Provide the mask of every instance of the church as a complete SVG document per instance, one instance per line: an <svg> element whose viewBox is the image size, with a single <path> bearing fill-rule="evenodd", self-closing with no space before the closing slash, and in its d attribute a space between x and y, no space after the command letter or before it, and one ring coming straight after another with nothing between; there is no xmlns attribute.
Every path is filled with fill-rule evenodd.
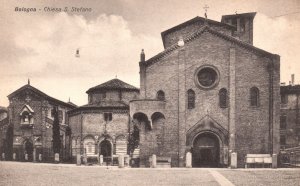
<svg viewBox="0 0 300 186"><path fill-rule="evenodd" d="M159 156L171 158L171 166L176 167L185 167L186 152L192 152L192 167L224 167L230 165L230 159L231 153L237 153L237 166L243 168L246 154L279 154L279 136L280 96L280 55L273 54L253 46L253 21L256 13L243 13L245 14L224 15L219 22L200 17L196 17L161 33L164 50L146 61L144 52L142 52L139 64L140 68L140 99L130 101L130 114L134 123L140 127L140 165L145 165L150 155L155 154Z"/></svg>
<svg viewBox="0 0 300 186"><path fill-rule="evenodd" d="M57 105L61 111L60 116L62 145L65 149L64 156L75 159L81 156L85 157L85 161L113 164L113 159L120 154L130 155L135 161L130 163L140 167L150 167L149 157L155 154L158 160L172 167L186 167L187 152L191 154L192 162L192 167L226 167L231 165L232 153L237 154L237 167L244 167L246 154L279 154L280 92L280 56L263 50L253 46L253 22L256 12L241 14L223 15L220 22L200 17L196 17L169 29L161 33L164 50L147 60L143 49L140 55L140 89L118 79L113 79L93 87L86 91L88 98L88 104L77 107L71 103L65 103L49 96L28 84L8 96L10 103L8 110L10 117L9 121L14 127L13 147L17 161L24 159L24 149L32 154L32 159L36 159L37 154L42 154L46 159L49 154L47 150L51 148L51 132L47 129L52 126L53 120L50 109ZM103 159L99 160L101 154Z"/></svg>

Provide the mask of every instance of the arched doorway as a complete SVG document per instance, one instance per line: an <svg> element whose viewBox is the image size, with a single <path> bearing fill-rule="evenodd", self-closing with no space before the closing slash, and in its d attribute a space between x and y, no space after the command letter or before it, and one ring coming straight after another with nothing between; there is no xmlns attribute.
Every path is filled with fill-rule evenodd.
<svg viewBox="0 0 300 186"><path fill-rule="evenodd" d="M111 162L112 154L112 149L111 142L108 140L106 139L102 141L99 146L100 151L100 155L103 155L103 161L109 163L107 162Z"/></svg>
<svg viewBox="0 0 300 186"><path fill-rule="evenodd" d="M217 167L219 166L220 154L220 146L218 137L214 134L209 132L205 132L205 133L200 134L195 138L193 142L192 157L192 166L195 167Z"/></svg>
<svg viewBox="0 0 300 186"><path fill-rule="evenodd" d="M24 144L24 148L25 150L24 154L28 154L28 161L32 161L33 159L33 144L28 140L26 140Z"/></svg>

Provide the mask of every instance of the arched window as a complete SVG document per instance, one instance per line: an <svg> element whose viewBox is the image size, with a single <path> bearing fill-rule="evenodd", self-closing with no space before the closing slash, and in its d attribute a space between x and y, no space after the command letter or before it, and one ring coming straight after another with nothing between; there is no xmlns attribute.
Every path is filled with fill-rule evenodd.
<svg viewBox="0 0 300 186"><path fill-rule="evenodd" d="M87 156L94 155L95 153L95 140L93 138L89 137L88 137L84 139L84 148L86 152Z"/></svg>
<svg viewBox="0 0 300 186"><path fill-rule="evenodd" d="M191 89L190 88L187 92L187 97L188 105L188 109L192 109L195 108L195 92Z"/></svg>
<svg viewBox="0 0 300 186"><path fill-rule="evenodd" d="M30 117L28 112L26 111L25 110L22 114L22 123L25 124L29 124L29 117Z"/></svg>
<svg viewBox="0 0 300 186"><path fill-rule="evenodd" d="M160 100L165 100L165 93L161 90L160 89L157 93L157 99Z"/></svg>
<svg viewBox="0 0 300 186"><path fill-rule="evenodd" d="M223 89L220 89L219 94L219 106L222 108L227 108L228 106L228 101L227 90L225 88L221 88Z"/></svg>
<svg viewBox="0 0 300 186"><path fill-rule="evenodd" d="M251 106L255 106L255 107L259 106L259 89L256 87L252 87L250 90L250 104Z"/></svg>

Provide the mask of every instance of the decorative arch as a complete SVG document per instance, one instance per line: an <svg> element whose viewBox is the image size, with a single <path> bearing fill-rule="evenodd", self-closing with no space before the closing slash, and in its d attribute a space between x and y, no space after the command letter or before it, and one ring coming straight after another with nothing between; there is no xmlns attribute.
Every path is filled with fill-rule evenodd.
<svg viewBox="0 0 300 186"><path fill-rule="evenodd" d="M122 134L116 137L116 155L121 154L127 154L127 139L125 135Z"/></svg>
<svg viewBox="0 0 300 186"><path fill-rule="evenodd" d="M136 112L133 116L133 119L138 121L139 123L144 122L145 122L145 127L149 130L153 129L152 128L152 123L153 122L149 121L148 117L145 113L139 112L137 114Z"/></svg>
<svg viewBox="0 0 300 186"><path fill-rule="evenodd" d="M188 109L192 109L195 108L195 92L191 89L190 88L187 92L187 101Z"/></svg>
<svg viewBox="0 0 300 186"><path fill-rule="evenodd" d="M206 115L187 131L186 136L186 142L187 150L194 151L192 154L199 150L198 146L196 147L196 151L193 150L195 150L194 143L198 136L203 135L208 135L213 136L216 140L217 138L218 153L217 157L219 158L217 164L219 165L212 165L212 167L228 163L228 142L229 136L228 131L212 118L208 115Z"/></svg>
<svg viewBox="0 0 300 186"><path fill-rule="evenodd" d="M156 112L151 115L151 119L152 121L160 118L164 118L165 120L165 117L163 113L159 112Z"/></svg>
<svg viewBox="0 0 300 186"><path fill-rule="evenodd" d="M164 101L165 99L165 95L164 91L160 90L157 92L156 98L159 100Z"/></svg>
<svg viewBox="0 0 300 186"><path fill-rule="evenodd" d="M256 87L252 87L250 90L250 106L257 107L259 106L259 89Z"/></svg>
<svg viewBox="0 0 300 186"><path fill-rule="evenodd" d="M28 125L29 124L33 124L34 122L34 117L33 119L34 111L30 106L25 104L22 108L19 113L21 114L19 114L20 116L20 124Z"/></svg>
<svg viewBox="0 0 300 186"><path fill-rule="evenodd" d="M27 138L28 139L24 139L23 143L25 155L26 153L28 156L28 161L32 161L33 159L33 147L34 149L33 145L34 147L32 140L31 140Z"/></svg>
<svg viewBox="0 0 300 186"><path fill-rule="evenodd" d="M197 135L204 131L209 132L211 132L217 135L224 144L228 145L228 131L218 123L209 116L207 115L201 119L193 126L186 132L186 145L188 146L192 146L193 142L193 141Z"/></svg>
<svg viewBox="0 0 300 186"><path fill-rule="evenodd" d="M113 144L111 140L112 139L104 138L103 140L99 141L99 155L103 155L104 161L105 162L110 162L112 161L111 157L112 159L113 153Z"/></svg>
<svg viewBox="0 0 300 186"><path fill-rule="evenodd" d="M95 147L96 143L94 137L90 135L86 136L83 140L83 144L85 151L86 155L89 156L95 155L96 153Z"/></svg>

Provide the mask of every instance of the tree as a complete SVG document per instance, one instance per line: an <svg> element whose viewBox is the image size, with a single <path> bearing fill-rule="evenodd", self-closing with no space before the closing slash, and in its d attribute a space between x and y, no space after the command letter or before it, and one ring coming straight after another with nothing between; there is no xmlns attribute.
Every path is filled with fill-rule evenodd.
<svg viewBox="0 0 300 186"><path fill-rule="evenodd" d="M13 127L11 123L10 126L9 124L6 132L5 148L5 152L7 160L12 160L13 148Z"/></svg>
<svg viewBox="0 0 300 186"><path fill-rule="evenodd" d="M129 149L128 147L130 154L133 154L134 150L139 146L139 129L137 125L134 125L133 127L133 131L130 135L129 141L128 145L129 143Z"/></svg>
<svg viewBox="0 0 300 186"><path fill-rule="evenodd" d="M59 117L58 112L58 108L56 107L54 107L52 111L53 113L54 118L53 125L53 140L52 138L53 146L53 152L56 153L60 153L61 143L60 134Z"/></svg>

